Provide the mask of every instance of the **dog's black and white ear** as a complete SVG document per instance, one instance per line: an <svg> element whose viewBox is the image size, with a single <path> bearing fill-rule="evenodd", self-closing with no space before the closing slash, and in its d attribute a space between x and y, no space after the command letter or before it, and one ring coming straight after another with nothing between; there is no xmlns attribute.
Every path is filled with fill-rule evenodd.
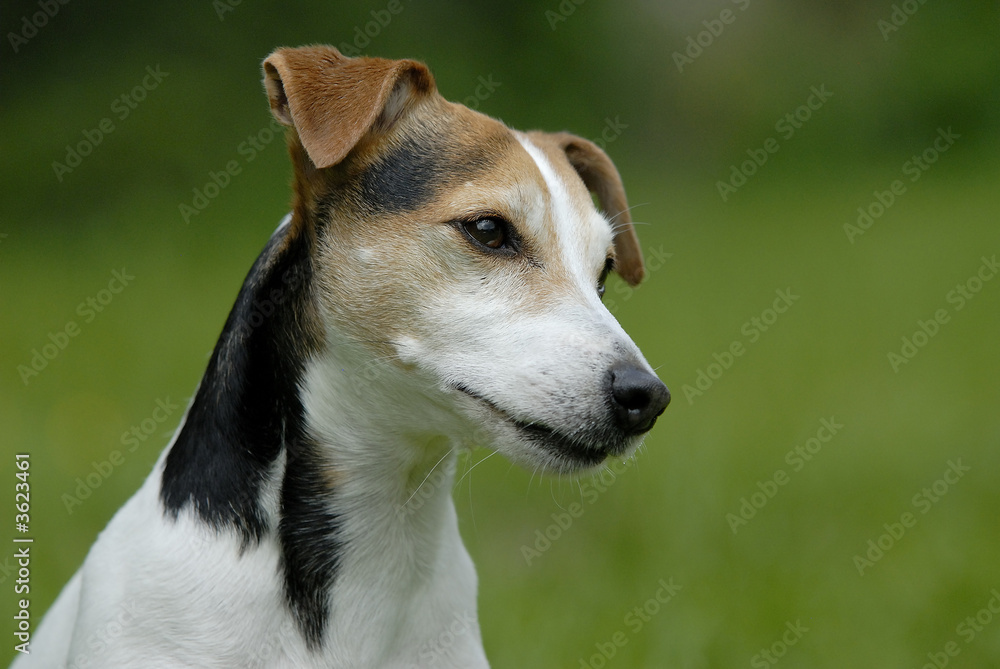
<svg viewBox="0 0 1000 669"><path fill-rule="evenodd" d="M614 242L616 257L615 267L618 274L631 286L639 285L645 275L645 268L639 241L632 222L622 181L616 167L604 151L591 141L568 133L554 133L553 136L588 189L597 196L602 210L611 222L615 231Z"/></svg>
<svg viewBox="0 0 1000 669"><path fill-rule="evenodd" d="M336 49L327 45L297 48L279 48L263 61L264 82L272 113L280 123L294 127L303 146L315 166L322 169L339 163L370 129L390 127L413 101L436 90L434 80L427 67L417 61L345 57Z"/></svg>

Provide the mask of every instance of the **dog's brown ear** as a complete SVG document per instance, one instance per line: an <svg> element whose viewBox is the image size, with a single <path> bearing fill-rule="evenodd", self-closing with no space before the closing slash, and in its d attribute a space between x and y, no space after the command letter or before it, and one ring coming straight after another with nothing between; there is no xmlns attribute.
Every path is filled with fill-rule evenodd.
<svg viewBox="0 0 1000 669"><path fill-rule="evenodd" d="M333 47L325 46L277 49L263 61L264 81L272 113L279 122L295 128L303 146L316 167L325 168L339 163L372 126L389 127L415 98L435 91L435 86L432 75L423 64L410 60L389 60L377 58L347 58Z"/></svg>
<svg viewBox="0 0 1000 669"><path fill-rule="evenodd" d="M588 189L597 196L602 210L611 222L615 231L614 242L616 257L616 270L627 283L634 286L640 283L645 275L644 261L638 239L631 219L623 184L616 168L605 152L592 142L568 133L556 133L554 137Z"/></svg>

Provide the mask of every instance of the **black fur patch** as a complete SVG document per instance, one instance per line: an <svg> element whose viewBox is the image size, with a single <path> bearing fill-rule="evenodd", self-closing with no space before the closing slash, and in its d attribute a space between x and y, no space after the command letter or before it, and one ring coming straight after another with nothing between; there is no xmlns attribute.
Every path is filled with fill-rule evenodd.
<svg viewBox="0 0 1000 669"><path fill-rule="evenodd" d="M328 593L336 576L340 552L338 539L339 518L327 508L331 491L321 482L318 449L307 434L299 389L306 355L316 344L304 323L308 314L312 273L307 234L286 241L290 225L271 239L249 272L219 338L184 425L165 462L160 496L167 514L175 518L189 504L201 519L217 529L231 528L240 532L245 550L275 531L280 542L286 599L310 647L319 647L329 615ZM272 527L261 506L260 491L282 449L286 455L279 526Z"/></svg>
<svg viewBox="0 0 1000 669"><path fill-rule="evenodd" d="M482 137L471 147L452 142L440 132L424 128L415 131L393 146L358 176L355 195L373 213L397 213L416 209L428 203L443 187L463 183L474 178L493 166L497 155L515 141L508 132Z"/></svg>
<svg viewBox="0 0 1000 669"><path fill-rule="evenodd" d="M339 569L341 546L336 535L341 520L329 509L330 488L321 475L323 466L316 445L305 437L298 444L296 460L287 466L281 494L282 517L279 525L282 553L282 562L286 600L310 648L320 648L330 609L329 593Z"/></svg>
<svg viewBox="0 0 1000 669"><path fill-rule="evenodd" d="M258 541L268 529L258 501L259 488L283 445L286 432L301 432L302 410L296 386L302 370L302 340L288 327L296 323L294 316L308 269L308 255L300 243L276 253L283 240L278 236L272 238L249 272L216 345L183 428L166 459L160 496L166 509L175 517L189 503L204 520L217 527L232 526L240 531L246 544Z"/></svg>
<svg viewBox="0 0 1000 669"><path fill-rule="evenodd" d="M436 142L416 136L406 138L399 146L390 150L361 174L358 184L359 198L375 212L396 213L415 209L428 202L434 191L433 185L443 177L446 162Z"/></svg>

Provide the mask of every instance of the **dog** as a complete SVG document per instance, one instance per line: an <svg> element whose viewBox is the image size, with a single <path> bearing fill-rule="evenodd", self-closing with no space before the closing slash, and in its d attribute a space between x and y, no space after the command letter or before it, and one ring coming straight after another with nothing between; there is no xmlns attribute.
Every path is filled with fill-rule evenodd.
<svg viewBox="0 0 1000 669"><path fill-rule="evenodd" d="M521 132L440 96L427 66L411 60L345 57L332 47L279 48L263 62L264 83L273 116L286 127L294 178L292 208L248 272L199 385L172 439L142 487L115 515L51 608L15 667L405 668L488 668L477 618L475 568L460 538L452 491L457 453L474 445L485 446L530 469L559 474L593 473L607 458L629 458L669 402L669 392L601 300L610 271L634 286L644 278L643 260L619 175L607 155L592 142L566 133Z"/></svg>

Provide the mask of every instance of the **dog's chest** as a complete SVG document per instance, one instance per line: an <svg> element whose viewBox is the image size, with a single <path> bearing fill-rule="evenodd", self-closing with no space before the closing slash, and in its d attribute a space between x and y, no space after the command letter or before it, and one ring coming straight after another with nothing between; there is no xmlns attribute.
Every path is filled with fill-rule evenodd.
<svg viewBox="0 0 1000 669"><path fill-rule="evenodd" d="M82 570L82 600L68 657L79 666L128 667L211 667L284 668L383 666L388 667L485 667L475 607L475 572L456 530L436 538L438 561L422 566L398 525L380 523L378 514L349 515L348 529L367 523L370 542L359 542L346 550L337 582L328 594L331 614L321 649L310 648L284 598L280 549L266 538L256 546L242 546L237 533L214 530L192 514L181 514L176 521L164 517L158 499L157 470L134 497L118 512L94 546Z"/></svg>

